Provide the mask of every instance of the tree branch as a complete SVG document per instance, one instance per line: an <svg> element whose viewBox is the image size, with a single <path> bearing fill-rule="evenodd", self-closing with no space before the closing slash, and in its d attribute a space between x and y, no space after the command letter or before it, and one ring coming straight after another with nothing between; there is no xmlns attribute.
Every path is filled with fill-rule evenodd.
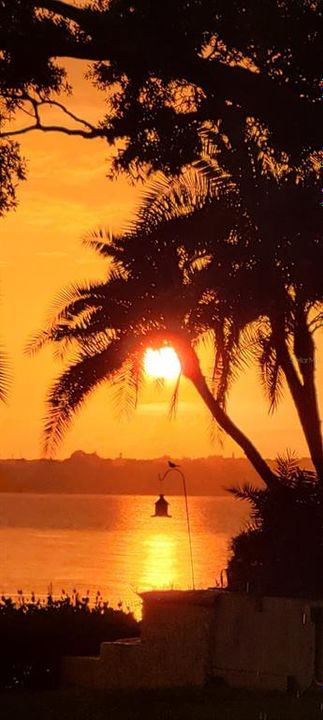
<svg viewBox="0 0 323 720"><path fill-rule="evenodd" d="M82 137L86 139L92 139L96 137L105 137L105 129L96 127L85 120L79 117L69 110L59 101L42 99L38 100L30 95L26 93L23 97L19 95L19 103L24 103L29 102L33 109L33 113L28 112L24 107L18 108L36 120L33 124L19 129L0 132L0 138L7 138L22 135L34 130L39 130L45 132L60 132L70 135L74 135ZM65 126L49 125L43 125L41 121L40 108L44 106L53 106L59 108L65 115L86 128L86 131L79 128L69 128Z"/></svg>
<svg viewBox="0 0 323 720"><path fill-rule="evenodd" d="M204 90L206 99L196 114L196 119L202 122L207 111L211 117L222 118L222 107L227 99L247 115L255 117L271 129L278 145L292 154L322 147L323 106L300 96L296 88L289 84L271 78L264 72L254 72L247 68L225 64L217 59L204 59L193 54L173 53L171 66L166 56L164 65L153 52L146 67L147 73L153 72L166 83L178 78L193 83ZM108 61L112 58L119 63L120 71L131 74L131 68L137 69L138 61L138 39L131 25L117 18L109 9L102 11L85 7L77 7L62 0L25 0L34 9L43 9L59 15L63 19L77 23L85 37L80 37L72 32L62 33L60 28L55 27L54 18L44 51L48 58L68 57L88 61ZM0 34L0 47L14 54L29 55L31 37L22 32L18 35L2 30ZM144 104L142 110L144 116L146 108Z"/></svg>
<svg viewBox="0 0 323 720"><path fill-rule="evenodd" d="M225 64L215 59L204 59L198 56L184 57L179 54L173 58L169 80L185 78L205 90L211 114L217 111L212 104L229 99L244 110L247 114L258 118L278 136L281 146L292 152L321 147L323 119L323 106L300 97L297 91L285 83L280 83L263 72L257 73L245 68ZM47 47L48 57L68 57L91 61L108 61L112 57L117 58L121 69L127 70L133 62L134 69L138 61L138 42L127 23L118 22L108 9L104 12L86 7L77 7L61 0L27 0L34 9L44 9L59 15L64 19L76 22L86 35L86 39L76 37L73 33L64 37L59 31L52 36ZM165 67L160 67L160 59L152 55L148 69L160 75L166 83L169 72L166 60ZM20 52L29 51L30 37L21 35L19 39ZM0 45L11 50L12 36L3 32Z"/></svg>
<svg viewBox="0 0 323 720"><path fill-rule="evenodd" d="M73 113L61 103L57 101L52 100L46 101L48 100L43 100L38 104L42 106L43 105L54 106L62 110L62 112L72 119L76 122L83 125L93 132L97 130L94 126L87 121L81 118Z"/></svg>
<svg viewBox="0 0 323 720"><path fill-rule="evenodd" d="M87 139L92 139L98 137L105 138L105 133L104 129L99 129L99 128L88 131L85 130L68 128L63 126L54 126L56 125L45 126L40 123L35 123L35 124L16 130L1 132L0 135L0 139L18 136L23 135L36 130L44 132L57 132L66 134L72 136L78 136Z"/></svg>
<svg viewBox="0 0 323 720"><path fill-rule="evenodd" d="M293 138L295 142L301 140L301 144L306 148L308 131L314 132L319 148L321 141L321 128L323 124L323 106L299 97L298 93L285 84L281 85L275 80L262 73L257 73L245 68L225 64L213 59L208 60L196 57L189 63L187 58L183 58L183 68L179 57L178 66L174 68L178 76L191 78L198 86L203 85L209 95L228 97L248 111L249 115L259 116L262 121L283 133L287 141ZM92 60L108 60L111 54L117 50L122 63L122 54L128 59L132 51L137 54L137 44L131 47L121 25L119 31L114 27L109 28L108 11L104 17L106 27L105 52L102 52L102 41L96 42L92 39L89 44L78 46L78 58ZM89 10L85 8L76 8L60 0L41 0L34 5L45 7L69 19L74 19L85 28ZM75 43L72 50L72 56L76 56Z"/></svg>

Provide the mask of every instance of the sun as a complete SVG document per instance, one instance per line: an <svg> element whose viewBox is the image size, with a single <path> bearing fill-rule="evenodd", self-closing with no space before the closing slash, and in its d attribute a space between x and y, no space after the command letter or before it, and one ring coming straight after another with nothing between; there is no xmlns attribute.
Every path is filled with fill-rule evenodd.
<svg viewBox="0 0 323 720"><path fill-rule="evenodd" d="M144 358L144 367L147 375L157 378L163 378L171 380L177 378L181 371L181 367L180 362L174 348L166 346L156 350L149 348L146 350Z"/></svg>

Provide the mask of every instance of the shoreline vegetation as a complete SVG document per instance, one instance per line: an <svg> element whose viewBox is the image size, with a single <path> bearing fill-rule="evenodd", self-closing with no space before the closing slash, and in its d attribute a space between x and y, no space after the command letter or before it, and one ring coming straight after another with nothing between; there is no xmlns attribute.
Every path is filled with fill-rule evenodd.
<svg viewBox="0 0 323 720"><path fill-rule="evenodd" d="M3 595L0 599L0 633L2 640L2 651L0 663L0 699L2 720L15 720L20 717L30 720L43 717L64 720L102 720L108 716L111 720L128 720L130 716L160 720L188 720L198 718L202 720L229 718L233 720L265 720L276 717L280 720L310 720L321 716L323 704L322 687L314 687L302 694L267 691L234 689L220 682L200 688L187 687L183 688L129 691L110 691L60 686L60 662L63 655L98 654L101 641L140 636L140 625L129 611L119 604L117 609L111 608L98 591L92 607L88 594L81 596L76 589L69 595L63 590L59 599L54 599L49 588L47 599L41 600L32 593L29 598L18 590L18 600Z"/></svg>
<svg viewBox="0 0 323 720"><path fill-rule="evenodd" d="M0 493L70 494L127 495L154 495L156 491L158 476L164 472L168 457L152 459L131 459L120 457L116 459L102 458L95 453L91 454L76 450L69 458L62 460L44 459L28 460L23 458L0 460ZM261 487L261 480L246 458L214 456L192 459L187 458L175 459L183 468L187 479L188 491L191 496L227 496L227 487L245 482ZM168 492L172 495L181 494L177 478L169 477L167 482ZM313 466L308 458L303 458L298 461L300 467L311 470ZM267 460L269 466L274 466L275 460Z"/></svg>
<svg viewBox="0 0 323 720"><path fill-rule="evenodd" d="M0 633L2 648L0 659L0 690L29 689L51 689L58 686L59 680L61 658L65 655L99 655L100 643L127 637L136 637L140 635L140 624L135 618L132 612L120 602L117 608L112 608L98 591L92 604L89 594L81 595L75 588L70 595L62 590L60 598L54 598L50 588L47 597L43 599L36 597L33 592L28 598L21 590L17 591L17 599L3 595L0 599Z"/></svg>

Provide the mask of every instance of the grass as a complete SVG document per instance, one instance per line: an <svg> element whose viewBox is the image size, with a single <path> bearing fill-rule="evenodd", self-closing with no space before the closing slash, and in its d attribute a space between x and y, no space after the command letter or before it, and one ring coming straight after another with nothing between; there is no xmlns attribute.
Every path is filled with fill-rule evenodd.
<svg viewBox="0 0 323 720"><path fill-rule="evenodd" d="M4 693L0 694L0 720L66 720L146 720L221 720L323 720L323 691L312 691L306 693L298 699L283 693L264 693L236 690L219 688L166 690L110 693L102 690L61 689L56 691Z"/></svg>

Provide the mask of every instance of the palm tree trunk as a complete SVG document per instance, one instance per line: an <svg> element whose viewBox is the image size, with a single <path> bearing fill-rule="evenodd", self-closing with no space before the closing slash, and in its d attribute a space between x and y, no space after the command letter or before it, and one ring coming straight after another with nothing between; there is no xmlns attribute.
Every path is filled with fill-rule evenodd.
<svg viewBox="0 0 323 720"><path fill-rule="evenodd" d="M304 385L300 382L291 358L286 348L287 358L285 353L280 356L280 364L285 375L288 386L293 399L308 447L311 459L321 482L323 483L323 450L321 428L321 424L315 386L313 382L308 380Z"/></svg>
<svg viewBox="0 0 323 720"><path fill-rule="evenodd" d="M276 487L277 483L279 482L277 477L263 458L257 449L245 434L237 427L211 392L202 373L197 355L188 338L177 332L172 339L172 344L176 351L180 360L182 369L183 375L189 379L210 411L215 420L226 433L239 445L254 468L268 488Z"/></svg>
<svg viewBox="0 0 323 720"><path fill-rule="evenodd" d="M323 451L320 419L318 409L316 394L314 395L305 388L302 394L302 399L297 408L298 413L310 453L311 458L321 483L323 483Z"/></svg>
<svg viewBox="0 0 323 720"><path fill-rule="evenodd" d="M323 485L323 448L320 416L315 381L315 350L314 343L306 324L302 325L296 346L294 360L286 343L284 329L281 319L272 319L273 338L280 365L285 375L288 386L296 408L313 464L320 480ZM300 376L297 372L294 362L298 363ZM299 346L303 346L303 350L298 350ZM299 377L302 376L303 383Z"/></svg>
<svg viewBox="0 0 323 720"><path fill-rule="evenodd" d="M195 388L217 422L228 435L239 445L254 468L266 485L270 488L276 487L276 476L262 457L257 449L249 439L234 423L212 394L201 372L198 377L190 378Z"/></svg>

